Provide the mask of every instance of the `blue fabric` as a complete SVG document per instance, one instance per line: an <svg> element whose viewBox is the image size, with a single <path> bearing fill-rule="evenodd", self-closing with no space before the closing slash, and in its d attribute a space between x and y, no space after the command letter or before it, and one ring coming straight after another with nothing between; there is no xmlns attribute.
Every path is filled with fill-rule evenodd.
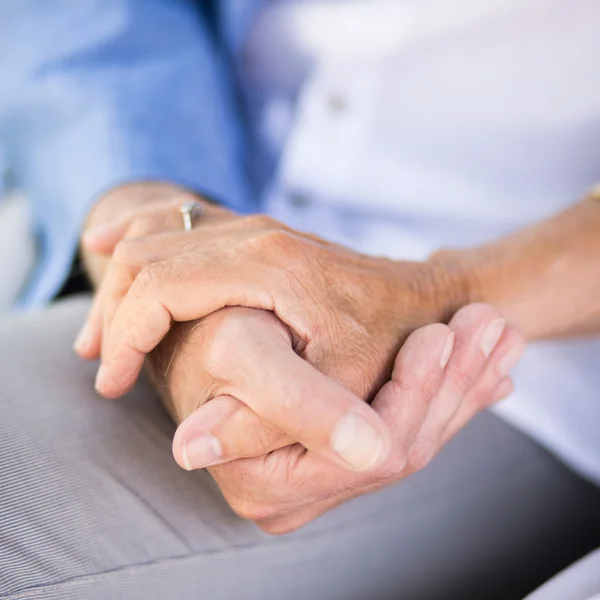
<svg viewBox="0 0 600 600"><path fill-rule="evenodd" d="M0 143L15 182L31 199L40 247L38 266L18 305L23 309L47 302L60 287L70 267L83 220L98 195L120 183L145 179L176 182L205 194L242 213L257 209L244 169L245 157L242 113L238 109L228 53L233 51L259 2L255 0L226 0L214 3L173 0L0 0Z"/></svg>

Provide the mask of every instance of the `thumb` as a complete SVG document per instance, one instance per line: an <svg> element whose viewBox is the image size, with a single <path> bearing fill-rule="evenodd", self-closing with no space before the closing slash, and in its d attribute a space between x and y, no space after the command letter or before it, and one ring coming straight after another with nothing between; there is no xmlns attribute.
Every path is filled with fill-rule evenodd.
<svg viewBox="0 0 600 600"><path fill-rule="evenodd" d="M323 374L295 353L287 340L275 329L249 329L237 338L236 356L232 358L230 349L219 378L228 377L235 396L266 421L315 454L333 463L355 471L364 471L377 468L387 459L391 446L391 436L389 427L373 408L333 379Z"/></svg>
<svg viewBox="0 0 600 600"><path fill-rule="evenodd" d="M219 396L202 405L180 424L173 439L173 455L177 463L187 470L197 469L233 461L242 458L251 458L261 456L294 443L293 439L269 423L263 420L242 402L231 396Z"/></svg>
<svg viewBox="0 0 600 600"><path fill-rule="evenodd" d="M178 431L174 451L177 461L189 468L205 466L204 456L194 465L188 453L186 466L185 452L189 450L188 444L195 430L191 423L200 423L209 410L224 422L229 414L239 424L229 423L217 439L221 449L213 441L203 440L207 450L216 450L220 457L212 456L213 460L226 459L238 452L255 454L297 441L314 454L346 469L358 471L369 471L378 467L387 459L391 446L390 429L381 417L367 404L334 380L321 373L294 352L288 336L282 334L280 328L261 319L238 319L220 333L219 342L212 347L210 365L212 378L223 383L227 395L242 402L256 417L230 400L222 400L211 408L212 400ZM203 433L211 430L214 425L205 423L199 428Z"/></svg>

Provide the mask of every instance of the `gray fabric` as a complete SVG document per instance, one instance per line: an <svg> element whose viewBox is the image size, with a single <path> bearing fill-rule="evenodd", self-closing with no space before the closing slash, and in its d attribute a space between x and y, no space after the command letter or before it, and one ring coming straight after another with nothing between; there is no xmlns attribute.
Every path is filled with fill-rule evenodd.
<svg viewBox="0 0 600 600"><path fill-rule="evenodd" d="M71 342L89 304L83 299L0 323L0 599L100 599L326 599L519 598L588 551L600 540L599 490L572 475L542 449L492 415L484 415L463 432L428 469L398 485L347 504L296 533L272 538L231 512L206 472L185 473L171 460L170 447L173 428L149 386L142 382L125 400L106 401L93 394L94 365L82 363L72 354Z"/></svg>
<svg viewBox="0 0 600 600"><path fill-rule="evenodd" d="M600 548L599 548L556 576L528 597L527 600L585 600L600 599Z"/></svg>

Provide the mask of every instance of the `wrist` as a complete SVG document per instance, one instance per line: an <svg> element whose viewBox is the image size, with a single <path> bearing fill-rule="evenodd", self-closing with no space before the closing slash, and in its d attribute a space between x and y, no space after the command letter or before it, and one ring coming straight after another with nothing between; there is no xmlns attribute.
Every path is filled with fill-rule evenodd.
<svg viewBox="0 0 600 600"><path fill-rule="evenodd" d="M554 323L550 311L541 309L547 304L552 304L552 293L557 290L546 280L549 275L551 279L555 264L547 255L546 246L542 245L538 247L525 243L518 237L509 237L486 246L471 249L457 250L444 250L436 253L432 258L442 263L444 267L458 270L461 274L464 304L477 303L485 303L493 306L530 341L547 337L553 334Z"/></svg>
<svg viewBox="0 0 600 600"><path fill-rule="evenodd" d="M424 264L426 269L427 278L430 282L430 293L433 300L433 308L435 316L435 321L447 323L460 308L472 302L479 301L479 284L477 276L476 261L469 251L457 250L447 250L443 249L436 252L427 259Z"/></svg>

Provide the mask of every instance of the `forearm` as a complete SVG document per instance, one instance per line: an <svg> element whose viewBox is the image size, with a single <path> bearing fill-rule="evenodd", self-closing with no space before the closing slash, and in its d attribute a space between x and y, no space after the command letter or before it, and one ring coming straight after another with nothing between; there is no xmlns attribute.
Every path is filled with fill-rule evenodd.
<svg viewBox="0 0 600 600"><path fill-rule="evenodd" d="M595 334L600 332L600 191L596 187L596 191L580 202L550 219L520 231L498 241L472 250L440 252L432 259L453 266L460 264L466 274L469 302L486 302L494 305L531 340Z"/></svg>

